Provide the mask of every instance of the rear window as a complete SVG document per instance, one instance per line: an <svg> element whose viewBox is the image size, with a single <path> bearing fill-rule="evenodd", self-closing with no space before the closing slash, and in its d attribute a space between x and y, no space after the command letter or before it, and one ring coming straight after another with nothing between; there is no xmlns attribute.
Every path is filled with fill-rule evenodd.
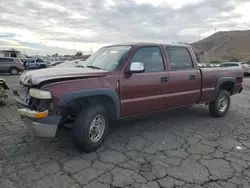
<svg viewBox="0 0 250 188"><path fill-rule="evenodd" d="M0 58L0 62L14 62L14 59L6 58Z"/></svg>

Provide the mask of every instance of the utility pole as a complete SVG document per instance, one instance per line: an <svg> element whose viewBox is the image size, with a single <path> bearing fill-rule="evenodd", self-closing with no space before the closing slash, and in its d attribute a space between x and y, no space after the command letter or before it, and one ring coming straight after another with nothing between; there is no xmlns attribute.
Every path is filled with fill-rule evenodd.
<svg viewBox="0 0 250 188"><path fill-rule="evenodd" d="M73 38L74 50L74 55L76 55L75 48L75 40L73 36Z"/></svg>

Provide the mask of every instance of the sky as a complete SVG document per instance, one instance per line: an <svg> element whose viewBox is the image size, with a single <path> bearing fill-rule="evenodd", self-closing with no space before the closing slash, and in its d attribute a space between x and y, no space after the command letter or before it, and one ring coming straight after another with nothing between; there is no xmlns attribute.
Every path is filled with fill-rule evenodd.
<svg viewBox="0 0 250 188"><path fill-rule="evenodd" d="M44 55L57 53L62 54L73 54L77 51L81 51L88 53L91 49L95 51L99 48L106 45L112 44L134 42L162 42L166 43L179 42L193 42L206 37L212 34L216 31L241 30L250 29L250 4L249 0L88 0L0 0L0 49L7 49L14 48L29 55Z"/></svg>

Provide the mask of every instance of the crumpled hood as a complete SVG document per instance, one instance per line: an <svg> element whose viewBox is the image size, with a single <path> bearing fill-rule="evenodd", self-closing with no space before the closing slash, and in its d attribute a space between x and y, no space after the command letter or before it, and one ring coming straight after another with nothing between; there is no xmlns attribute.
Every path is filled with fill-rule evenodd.
<svg viewBox="0 0 250 188"><path fill-rule="evenodd" d="M30 71L21 75L20 79L20 84L25 85L39 85L41 82L55 79L66 78L75 78L82 77L80 78L87 77L95 77L104 76L106 75L108 71L106 70L101 70L89 68L73 67L69 67L65 68L49 68L36 70Z"/></svg>

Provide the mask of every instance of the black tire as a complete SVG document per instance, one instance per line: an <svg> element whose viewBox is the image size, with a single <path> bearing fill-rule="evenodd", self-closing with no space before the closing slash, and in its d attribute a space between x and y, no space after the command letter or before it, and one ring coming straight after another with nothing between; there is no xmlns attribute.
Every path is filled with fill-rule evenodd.
<svg viewBox="0 0 250 188"><path fill-rule="evenodd" d="M104 106L97 104L96 104L88 106L86 109L84 109L77 115L74 126L72 134L72 138L74 143L77 148L86 152L92 152L96 150L96 149L100 147L108 133L110 120L110 115L109 117L108 111ZM98 141L94 142L91 140L89 131L90 131L91 124L97 116L100 116L104 118L105 122L104 130L102 135Z"/></svg>
<svg viewBox="0 0 250 188"><path fill-rule="evenodd" d="M14 67L10 69L10 74L13 75L18 75L19 74L19 70L16 68Z"/></svg>
<svg viewBox="0 0 250 188"><path fill-rule="evenodd" d="M228 91L224 90L220 90L216 100L215 102L209 104L209 110L212 116L217 117L221 117L225 116L228 111L228 110L230 106L230 95ZM222 107L223 100L225 100L227 104L228 105L224 105L224 107Z"/></svg>

